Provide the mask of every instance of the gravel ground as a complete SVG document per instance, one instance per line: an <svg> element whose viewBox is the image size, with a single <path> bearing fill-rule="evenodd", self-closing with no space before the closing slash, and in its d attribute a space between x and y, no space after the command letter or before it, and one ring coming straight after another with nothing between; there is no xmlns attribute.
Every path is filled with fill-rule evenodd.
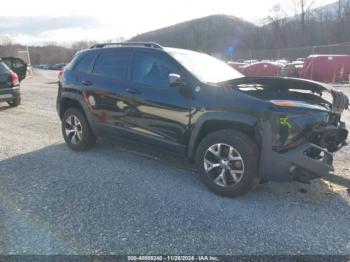
<svg viewBox="0 0 350 262"><path fill-rule="evenodd" d="M344 188L318 180L311 185L292 183L269 183L261 185L253 192L241 198L235 199L222 198L211 193L198 181L196 172L182 160L157 152L152 148L120 141L101 140L93 150L85 153L74 153L66 147L60 132L60 124L55 110L56 84L56 73L39 71L33 77L22 82L23 104L17 108L8 108L5 103L0 106L0 254L211 254L215 255L310 254L350 254L350 200ZM336 174L350 177L350 146L337 153L335 158ZM350 124L350 115L348 111L345 117ZM342 88L349 94L348 89Z"/></svg>

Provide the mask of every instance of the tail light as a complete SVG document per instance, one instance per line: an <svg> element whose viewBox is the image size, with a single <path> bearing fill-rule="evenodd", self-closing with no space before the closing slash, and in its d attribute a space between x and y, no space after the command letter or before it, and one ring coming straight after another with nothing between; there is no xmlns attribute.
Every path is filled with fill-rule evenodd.
<svg viewBox="0 0 350 262"><path fill-rule="evenodd" d="M19 84L19 79L17 74L16 73L12 73L12 85L14 86L18 86Z"/></svg>
<svg viewBox="0 0 350 262"><path fill-rule="evenodd" d="M63 74L64 70L65 69L61 69L58 74L58 80L60 80Z"/></svg>

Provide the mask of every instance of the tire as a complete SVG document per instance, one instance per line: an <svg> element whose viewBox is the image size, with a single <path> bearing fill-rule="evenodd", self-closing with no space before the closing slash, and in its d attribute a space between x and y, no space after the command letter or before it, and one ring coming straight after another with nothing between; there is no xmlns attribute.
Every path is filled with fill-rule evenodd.
<svg viewBox="0 0 350 262"><path fill-rule="evenodd" d="M96 144L97 138L92 131L85 116L79 109L75 108L69 108L64 114L62 120L62 132L64 139L66 143L72 150L77 151L86 151L92 148Z"/></svg>
<svg viewBox="0 0 350 262"><path fill-rule="evenodd" d="M16 107L20 105L21 101L20 97L16 97L16 98L11 99L13 100L8 101L9 106L12 107Z"/></svg>
<svg viewBox="0 0 350 262"><path fill-rule="evenodd" d="M208 135L202 139L197 149L195 159L196 165L200 178L208 188L215 193L223 196L232 197L240 196L254 189L259 182L258 170L259 160L259 150L257 146L249 137L238 131L232 130L219 130Z"/></svg>

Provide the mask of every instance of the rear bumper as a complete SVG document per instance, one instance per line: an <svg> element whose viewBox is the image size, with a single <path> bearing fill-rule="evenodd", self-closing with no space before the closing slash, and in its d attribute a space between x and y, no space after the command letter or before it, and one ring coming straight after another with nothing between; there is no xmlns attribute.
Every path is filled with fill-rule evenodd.
<svg viewBox="0 0 350 262"><path fill-rule="evenodd" d="M333 155L326 149L312 143L304 143L293 149L282 153L272 150L271 127L268 123L265 123L263 127L263 138L260 163L259 171L262 178L269 180L282 182L295 181L306 183L313 179L322 177L323 178L345 186L350 188L350 179L341 178L334 175L333 159ZM320 157L313 156L310 152L316 152L314 151L320 152Z"/></svg>
<svg viewBox="0 0 350 262"><path fill-rule="evenodd" d="M9 101L13 99L21 97L20 96L20 89L19 87L16 87L12 88L8 88L0 89L0 101Z"/></svg>

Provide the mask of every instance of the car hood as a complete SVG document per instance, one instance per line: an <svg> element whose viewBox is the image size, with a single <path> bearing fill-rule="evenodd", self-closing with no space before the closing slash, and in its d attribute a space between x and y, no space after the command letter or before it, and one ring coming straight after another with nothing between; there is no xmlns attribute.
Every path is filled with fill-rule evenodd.
<svg viewBox="0 0 350 262"><path fill-rule="evenodd" d="M221 85L230 87L255 97L273 102L285 103L292 102L294 106L311 109L331 111L335 113L341 113L350 106L348 97L341 92L334 89L330 85L309 80L293 78L275 77L244 77L237 79L231 80L224 82L218 84Z"/></svg>

